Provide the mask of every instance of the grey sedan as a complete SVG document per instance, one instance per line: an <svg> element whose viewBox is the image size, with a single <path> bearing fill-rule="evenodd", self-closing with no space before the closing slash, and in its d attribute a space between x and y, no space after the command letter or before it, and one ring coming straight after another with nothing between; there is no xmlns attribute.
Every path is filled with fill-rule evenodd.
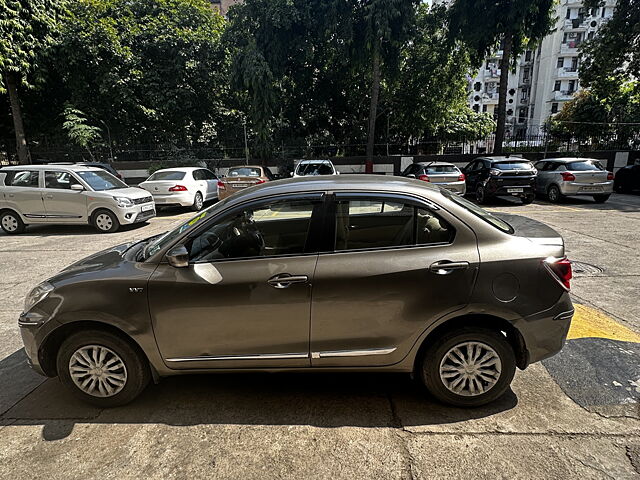
<svg viewBox="0 0 640 480"><path fill-rule="evenodd" d="M444 162L418 162L410 165L402 172L402 176L428 182L448 190L459 195L466 195L466 187L465 176L458 167L453 164Z"/></svg>
<svg viewBox="0 0 640 480"><path fill-rule="evenodd" d="M383 182L379 176L344 175L282 180L251 187L212 206L172 231L143 241L119 245L78 262L31 290L18 323L31 366L42 375L56 376L80 398L105 408L132 401L152 379L178 374L256 370L321 372L366 371L414 373L437 400L458 406L478 406L497 399L507 390L516 370L558 353L564 343L574 310L569 295L571 271L560 235L546 225L517 216L496 217L461 197L423 182L396 178Z"/></svg>
<svg viewBox="0 0 640 480"><path fill-rule="evenodd" d="M551 202L558 203L567 196L592 196L597 203L605 203L613 192L614 175L604 169L598 160L586 158L550 158L538 162L535 166L538 171L536 182L536 193L546 195Z"/></svg>

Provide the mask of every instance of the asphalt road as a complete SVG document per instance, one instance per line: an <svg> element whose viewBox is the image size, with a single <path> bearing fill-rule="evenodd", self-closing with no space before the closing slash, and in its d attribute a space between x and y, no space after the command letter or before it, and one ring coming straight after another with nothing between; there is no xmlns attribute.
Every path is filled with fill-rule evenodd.
<svg viewBox="0 0 640 480"><path fill-rule="evenodd" d="M327 374L227 375L170 378L148 388L139 400L125 407L104 411L86 406L68 395L56 379L41 379L27 368L16 322L25 295L30 288L72 262L108 246L161 232L191 215L174 211L152 220L149 225L109 235L96 235L90 227L37 227L16 238L0 234L0 396L0 478L248 478L474 478L640 478L640 325L639 282L640 196L614 195L608 203L599 206L588 200L577 200L554 206L540 201L527 206L499 199L489 209L524 215L549 223L565 237L569 258L580 263L572 289L578 311L565 349L555 357L516 374L512 391L494 405L472 410L448 408L432 402L404 375Z"/></svg>

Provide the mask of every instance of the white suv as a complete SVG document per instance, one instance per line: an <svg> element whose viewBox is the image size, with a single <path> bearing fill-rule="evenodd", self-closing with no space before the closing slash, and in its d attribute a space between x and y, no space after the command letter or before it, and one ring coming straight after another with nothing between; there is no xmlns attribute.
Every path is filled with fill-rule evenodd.
<svg viewBox="0 0 640 480"><path fill-rule="evenodd" d="M292 174L293 177L326 175L335 175L339 174L332 162L329 160L301 160L296 166L295 170Z"/></svg>
<svg viewBox="0 0 640 480"><path fill-rule="evenodd" d="M117 231L120 225L137 223L148 220L156 215L155 204L151 195L142 189L130 187L103 169L76 165L50 165L39 166L31 165L5 167L0 170L0 224L5 233L16 234L23 232L26 225L37 224L92 224L100 233L109 233Z"/></svg>

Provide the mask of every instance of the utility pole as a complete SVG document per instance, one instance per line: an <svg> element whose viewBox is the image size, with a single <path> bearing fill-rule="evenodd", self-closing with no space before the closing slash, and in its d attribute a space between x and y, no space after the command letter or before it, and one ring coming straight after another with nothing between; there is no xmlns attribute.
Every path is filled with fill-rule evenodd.
<svg viewBox="0 0 640 480"><path fill-rule="evenodd" d="M246 117L243 117L244 135L245 151L245 155L246 165L250 164L249 163L249 152L247 136Z"/></svg>

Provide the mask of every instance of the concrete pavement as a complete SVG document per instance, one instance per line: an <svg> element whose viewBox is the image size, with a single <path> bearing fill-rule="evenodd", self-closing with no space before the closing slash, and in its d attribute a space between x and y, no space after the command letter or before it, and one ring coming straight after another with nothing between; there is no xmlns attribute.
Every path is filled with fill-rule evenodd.
<svg viewBox="0 0 640 480"><path fill-rule="evenodd" d="M27 290L72 262L108 246L157 233L191 216L187 213L164 215L144 226L109 235L94 234L90 227L37 227L16 238L0 234L0 264L4 267L0 282L0 478L263 478L586 478L640 478L640 412L635 397L615 395L616 383L638 374L640 360L634 335L640 334L640 308L638 304L640 197L614 195L608 203L599 206L586 199L554 206L540 201L526 207L498 199L489 209L526 215L550 224L565 237L569 258L601 268L573 280L574 300L585 307L568 346L560 355L517 374L511 392L494 404L475 410L454 409L433 403L406 375L255 374L176 377L149 387L138 401L119 409L102 410L86 406L69 395L55 379L46 380L32 373L26 365L16 322ZM588 371L594 375L576 375Z"/></svg>

